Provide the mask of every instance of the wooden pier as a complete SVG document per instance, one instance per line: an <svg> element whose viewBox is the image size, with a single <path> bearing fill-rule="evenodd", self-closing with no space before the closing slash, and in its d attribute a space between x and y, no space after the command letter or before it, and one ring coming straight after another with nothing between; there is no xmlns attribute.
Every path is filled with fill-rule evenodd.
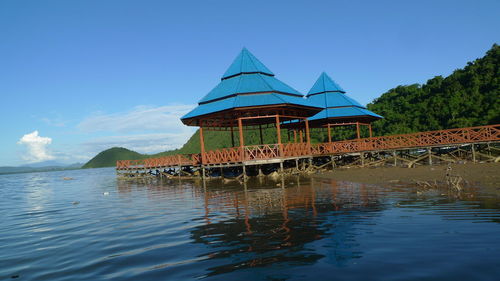
<svg viewBox="0 0 500 281"><path fill-rule="evenodd" d="M500 142L500 125L493 125L424 132L408 134L363 138L353 140L310 144L306 142L269 144L234 147L217 149L194 154L183 154L139 160L123 160L117 161L116 169L118 174L125 177L203 177L235 177L244 179L248 176L260 176L271 173L285 174L290 173L305 173L334 168L340 166L374 166L393 165L411 167L424 164L433 164L439 162L455 163L466 161L476 162L481 161L500 162L500 150L498 146Z"/></svg>

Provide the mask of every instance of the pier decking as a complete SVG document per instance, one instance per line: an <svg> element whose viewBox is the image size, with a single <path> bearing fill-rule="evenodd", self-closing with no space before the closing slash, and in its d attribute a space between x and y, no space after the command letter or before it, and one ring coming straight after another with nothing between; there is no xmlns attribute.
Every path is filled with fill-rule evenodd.
<svg viewBox="0 0 500 281"><path fill-rule="evenodd" d="M492 161L500 161L499 157L483 154L475 150L474 145L483 144L492 144L500 142L500 125L494 125L463 128L387 136L364 138L345 141L330 142L314 144L302 143L289 143L256 145L217 149L194 154L183 154L139 160L123 160L117 161L116 168L118 172L128 174L140 171L150 171L186 167L192 170L198 170L207 168L240 167L278 163L291 160L309 159L328 156L335 156L356 155L363 163L366 153L381 153L387 155L374 161L387 162L389 158L395 161L400 160L410 163L415 163L427 157L432 161L432 157L443 158L432 154L432 148L447 148L450 153L460 149L460 146L471 145L470 153L472 158L482 155ZM411 159L405 159L396 155L396 151L404 150L416 150L425 151L425 157L415 156ZM458 157L454 156L444 161L454 162L453 157L458 161Z"/></svg>

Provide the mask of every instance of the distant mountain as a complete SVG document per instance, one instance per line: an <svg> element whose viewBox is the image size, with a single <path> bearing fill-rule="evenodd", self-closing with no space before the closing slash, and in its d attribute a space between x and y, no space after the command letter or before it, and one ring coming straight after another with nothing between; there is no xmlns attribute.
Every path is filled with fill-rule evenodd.
<svg viewBox="0 0 500 281"><path fill-rule="evenodd" d="M25 165L14 167L10 166L6 166L0 167L0 174L24 173L37 172L57 171L66 170L80 169L83 165L81 163L67 164L58 163L54 161L47 161L43 162Z"/></svg>
<svg viewBox="0 0 500 281"><path fill-rule="evenodd" d="M48 160L50 161L45 161L34 163L32 163L19 166L22 167L29 167L33 168L48 167L59 167L66 166L68 165L54 160Z"/></svg>
<svg viewBox="0 0 500 281"><path fill-rule="evenodd" d="M117 160L130 160L143 159L149 157L149 155L144 155L134 151L125 148L119 147L114 147L101 152L81 167L84 168L91 168L110 167L115 166Z"/></svg>

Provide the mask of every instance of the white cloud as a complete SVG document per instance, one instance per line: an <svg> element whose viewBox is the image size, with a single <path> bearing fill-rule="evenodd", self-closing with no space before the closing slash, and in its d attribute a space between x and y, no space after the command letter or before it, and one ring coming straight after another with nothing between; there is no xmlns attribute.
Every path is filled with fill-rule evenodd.
<svg viewBox="0 0 500 281"><path fill-rule="evenodd" d="M78 128L88 133L103 131L108 132L129 133L150 131L163 132L168 131L173 132L182 130L186 127L180 120L181 117L195 107L194 105L185 105L180 104L176 105L170 105L158 107L139 106L128 112L113 114L104 114L100 113L85 119L78 125Z"/></svg>
<svg viewBox="0 0 500 281"><path fill-rule="evenodd" d="M42 121L46 124L50 126L57 127L65 127L67 123L59 118L51 118L43 117L45 118L41 118L41 122Z"/></svg>
<svg viewBox="0 0 500 281"><path fill-rule="evenodd" d="M100 113L89 117L80 122L78 128L84 132L89 133L105 132L111 134L118 133L118 135L99 137L83 143L85 150L91 153L96 153L115 146L124 147L142 153L154 153L179 148L188 140L191 135L195 132L196 128L184 125L180 120L181 117L195 107L195 105L190 105L176 104L158 107L139 106L128 112L112 114L108 114Z"/></svg>
<svg viewBox="0 0 500 281"><path fill-rule="evenodd" d="M54 159L55 157L51 155L47 148L48 145L51 144L52 140L50 137L43 137L39 136L39 132L36 130L31 133L25 134L18 142L19 145L25 145L27 149L27 154L23 155L23 159L31 163L45 161Z"/></svg>
<svg viewBox="0 0 500 281"><path fill-rule="evenodd" d="M189 128L175 133L168 133L146 134L134 135L116 136L102 137L94 139L83 144L86 148L86 150L96 153L112 147L123 147L142 153L154 153L180 148L189 138L194 132L196 128Z"/></svg>

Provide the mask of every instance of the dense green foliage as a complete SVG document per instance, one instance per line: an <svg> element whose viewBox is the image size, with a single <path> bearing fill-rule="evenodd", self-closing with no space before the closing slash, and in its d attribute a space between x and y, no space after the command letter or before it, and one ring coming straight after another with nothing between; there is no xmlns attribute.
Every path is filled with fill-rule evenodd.
<svg viewBox="0 0 500 281"><path fill-rule="evenodd" d="M437 76L429 80L423 85L417 84L397 87L388 91L368 105L368 109L381 115L385 118L374 123L374 131L379 135L392 134L475 126L500 123L500 46L495 44L484 57L468 63L465 68L456 70L448 77Z"/></svg>
<svg viewBox="0 0 500 281"><path fill-rule="evenodd" d="M456 70L448 77L437 76L429 80L423 85L416 84L396 87L383 94L366 107L372 111L385 117L373 123L373 130L375 135L384 135L451 128L496 124L500 123L500 47L496 43L484 57L468 63L463 69ZM153 155L145 155L122 148L114 148L103 151L83 166L84 168L114 166L116 160L129 159L140 159L182 153L196 153L200 151L198 130L182 148ZM205 146L207 150L232 146L230 131L210 131L204 130ZM342 127L333 129L332 140L354 139L356 132L355 127ZM245 145L260 144L259 130L246 130L244 134ZM324 130L311 129L311 141L314 143L327 141L327 134ZM263 129L263 143L276 143L276 128L271 128ZM285 128L282 132L282 142L288 142L288 132ZM238 147L238 132L234 131L234 144ZM369 136L366 128L362 127L362 136ZM289 134L292 139L294 134Z"/></svg>

